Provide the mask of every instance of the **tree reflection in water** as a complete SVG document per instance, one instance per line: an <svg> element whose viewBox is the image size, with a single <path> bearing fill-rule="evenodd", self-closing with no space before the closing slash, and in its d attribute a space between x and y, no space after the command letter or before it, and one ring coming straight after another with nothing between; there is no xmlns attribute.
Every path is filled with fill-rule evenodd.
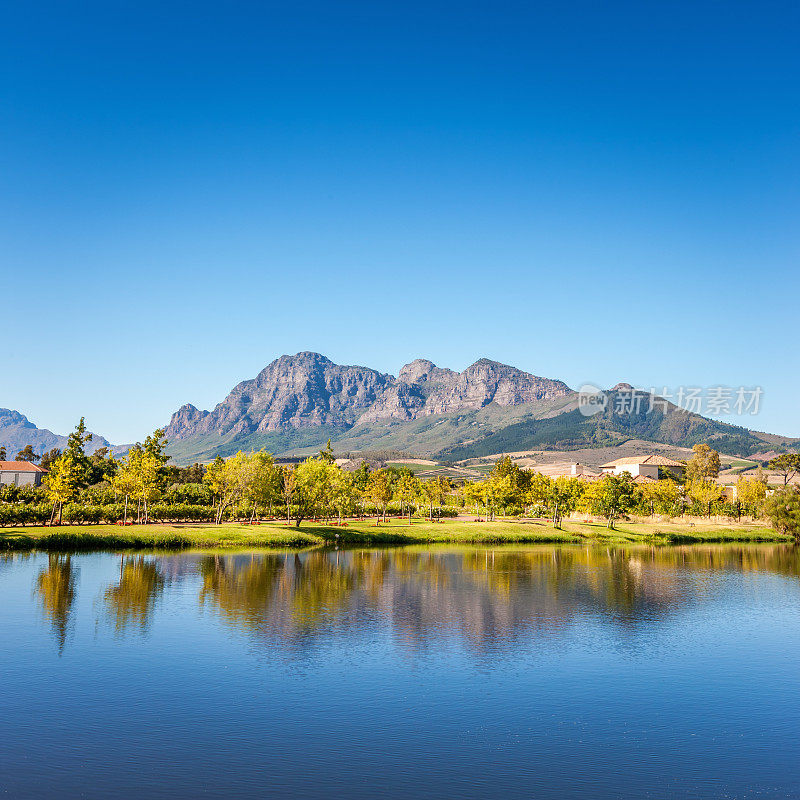
<svg viewBox="0 0 800 800"><path fill-rule="evenodd" d="M142 632L146 631L152 616L158 598L163 591L165 583L160 564L160 559L137 557L121 557L118 582L107 589L104 596L107 611L112 619L116 633L123 633L130 627L136 628Z"/></svg>
<svg viewBox="0 0 800 800"><path fill-rule="evenodd" d="M225 623L287 650L301 649L329 637L357 637L387 630L400 648L415 651L437 646L449 639L461 642L476 652L507 649L523 638L554 636L588 617L633 633L642 626L709 599L719 585L709 578L724 573L766 572L794 578L800 576L800 548L784 545L691 545L674 547L531 546L527 547L423 547L240 554L125 556L120 559L118 579L103 591L104 607L116 633L146 632L166 585L200 578L199 607L213 609ZM71 622L77 582L76 555L52 554L36 579L35 590L62 652Z"/></svg>
<svg viewBox="0 0 800 800"><path fill-rule="evenodd" d="M78 570L73 565L73 557L69 554L49 554L46 567L40 570L35 583L35 591L45 615L49 620L57 641L59 656L63 653L70 624L72 608L75 601Z"/></svg>
<svg viewBox="0 0 800 800"><path fill-rule="evenodd" d="M290 554L204 557L198 566L203 579L200 601L215 606L224 620L273 643L291 648L308 646L320 637L374 633L377 625L387 626L402 647L420 650L449 638L459 639L475 650L507 648L520 638L538 634L555 634L591 614L607 624L633 630L703 599L704 575L716 572L767 571L796 578L800 572L800 550L787 546L691 546L681 547L646 547L412 548L373 550L318 551Z"/></svg>

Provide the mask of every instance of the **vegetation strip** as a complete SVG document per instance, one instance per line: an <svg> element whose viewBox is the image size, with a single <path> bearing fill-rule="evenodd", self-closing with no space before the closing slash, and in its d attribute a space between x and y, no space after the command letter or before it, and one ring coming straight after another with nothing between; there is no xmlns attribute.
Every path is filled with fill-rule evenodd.
<svg viewBox="0 0 800 800"><path fill-rule="evenodd" d="M605 525L569 522L560 531L543 522L498 521L490 523L450 521L440 523L416 522L411 525L404 521L394 520L378 526L372 521L350 523L346 528L318 523L308 523L299 529L276 522L253 526L236 524L168 526L156 525L141 526L132 531L113 526L75 526L65 530L40 527L13 528L0 532L0 550L37 550L52 551L216 548L303 548L336 545L393 545L439 543L487 544L537 543L541 544L631 542L659 544L701 542L791 542L792 538L760 526L710 526L704 529L676 525L659 527L642 523L629 523L616 530L608 530Z"/></svg>

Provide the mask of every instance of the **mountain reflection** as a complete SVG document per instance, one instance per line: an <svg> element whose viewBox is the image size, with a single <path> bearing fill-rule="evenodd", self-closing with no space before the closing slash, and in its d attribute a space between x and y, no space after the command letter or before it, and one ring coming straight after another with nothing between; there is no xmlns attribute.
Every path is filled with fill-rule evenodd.
<svg viewBox="0 0 800 800"><path fill-rule="evenodd" d="M73 565L72 555L67 554L49 554L47 566L40 570L35 582L35 592L41 604L42 610L49 620L57 641L59 654L63 652L71 620L71 611L76 598L77 570Z"/></svg>

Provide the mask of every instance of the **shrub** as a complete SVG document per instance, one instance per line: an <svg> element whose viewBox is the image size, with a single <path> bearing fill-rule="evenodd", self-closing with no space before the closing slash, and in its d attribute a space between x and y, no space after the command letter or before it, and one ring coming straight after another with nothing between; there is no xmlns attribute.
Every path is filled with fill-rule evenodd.
<svg viewBox="0 0 800 800"><path fill-rule="evenodd" d="M800 542L800 486L787 486L767 498L766 505L766 513L773 526L778 532L791 535Z"/></svg>

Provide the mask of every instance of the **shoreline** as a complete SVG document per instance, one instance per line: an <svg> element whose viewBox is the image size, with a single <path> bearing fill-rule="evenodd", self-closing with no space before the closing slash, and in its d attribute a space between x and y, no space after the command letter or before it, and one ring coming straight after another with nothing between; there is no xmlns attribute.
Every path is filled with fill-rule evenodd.
<svg viewBox="0 0 800 800"><path fill-rule="evenodd" d="M37 550L45 552L205 548L228 549L247 547L258 549L321 547L335 545L473 544L633 544L638 543L656 545L704 543L793 543L794 539L764 526L748 523L693 525L666 523L622 522L613 531L600 524L566 520L560 530L543 521L441 522L416 521L411 525L404 521L392 520L377 526L372 521L350 522L346 528L314 522L303 524L298 529L283 522L267 522L256 525L226 523L221 526L210 524L149 524L126 529L113 525L77 525L58 528L32 526L0 529L0 552L23 552Z"/></svg>

